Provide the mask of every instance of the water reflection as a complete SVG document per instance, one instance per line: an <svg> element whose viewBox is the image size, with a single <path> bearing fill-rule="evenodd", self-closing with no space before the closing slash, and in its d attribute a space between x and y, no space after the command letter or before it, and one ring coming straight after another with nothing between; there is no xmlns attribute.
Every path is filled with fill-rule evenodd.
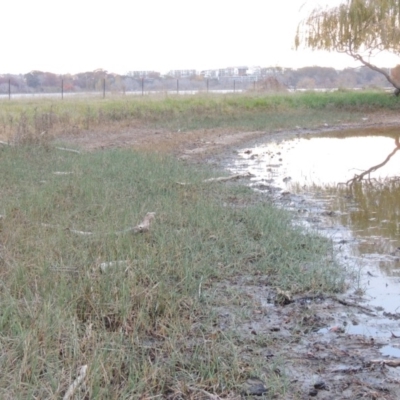
<svg viewBox="0 0 400 400"><path fill-rule="evenodd" d="M373 242L376 246L362 246L362 253L372 253L377 252L383 254L395 255L399 252L398 248L400 245L400 182L396 180L388 180L383 184L377 184L357 183L350 187L325 187L323 190L326 196L331 199L331 208L339 211L338 218L341 224L348 226L360 237Z"/></svg>
<svg viewBox="0 0 400 400"><path fill-rule="evenodd" d="M354 242L345 257L364 268L362 283L369 288L376 305L385 305L387 309L399 312L400 301L393 303L393 297L400 295L400 179L400 141L400 127L378 128L335 132L318 135L299 136L294 139L244 149L231 167L232 171L249 171L255 175L252 185L262 190L271 190L271 186L275 186L276 197L287 191L302 196L301 203L292 196L288 204L289 208L306 213L311 212L326 216L323 229L338 242ZM388 277L392 277L390 281L378 279L382 274Z"/></svg>

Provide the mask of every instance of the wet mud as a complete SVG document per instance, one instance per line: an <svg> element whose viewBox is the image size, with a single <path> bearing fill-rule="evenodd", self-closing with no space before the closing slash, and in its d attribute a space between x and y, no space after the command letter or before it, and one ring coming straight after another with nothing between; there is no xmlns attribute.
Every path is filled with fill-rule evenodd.
<svg viewBox="0 0 400 400"><path fill-rule="evenodd" d="M284 398L291 399L305 399L314 397L322 399L400 399L400 246L398 232L397 211L400 195L391 191L393 204L391 209L381 198L373 197L366 201L372 204L368 212L360 204L360 198L345 191L313 189L307 190L305 183L293 178L283 167L283 159L289 155L279 147L280 137L265 139L264 153L270 152L268 158L262 161L257 147L263 142L248 143L223 159L221 163L233 173L249 171L256 175L249 185L265 195L265 199L292 211L296 223L319 232L332 240L337 258L349 275L348 292L338 295L320 294L314 297L300 296L290 297L284 302L276 289L269 286L267 277L227 283L236 288L237 292L252 299L251 314L246 321L234 326L246 346L248 359L262 356L267 364L280 359L288 382L288 388ZM224 308L221 312L221 329L225 328L236 311ZM380 215L381 204L385 204L387 216ZM392 223L394 227L390 233L386 227ZM392 128L393 137L397 132L397 127ZM257 174L257 168L262 168L263 174ZM349 219L353 221L353 225L346 225ZM292 136L295 140L299 135L295 132Z"/></svg>
<svg viewBox="0 0 400 400"><path fill-rule="evenodd" d="M314 296L295 296L284 304L279 304L279 294L269 286L267 277L258 277L258 279L230 281L220 285L219 290L221 296L225 295L224 290L235 288L237 295L251 300L248 304L248 318L238 324L236 317L237 311L234 306L228 307L221 307L219 315L219 329L224 330L231 329L237 332L237 338L242 345L241 357L251 364L256 359L261 360L265 363L264 372L267 377L273 373L283 374L288 382L284 399L307 399L311 397L322 399L399 399L400 369L386 365L385 360L392 359L400 350L400 330L396 316L382 318L376 310L364 305L362 299L356 295ZM374 330L370 323L372 318L378 329ZM276 364L279 371L270 368L271 364Z"/></svg>

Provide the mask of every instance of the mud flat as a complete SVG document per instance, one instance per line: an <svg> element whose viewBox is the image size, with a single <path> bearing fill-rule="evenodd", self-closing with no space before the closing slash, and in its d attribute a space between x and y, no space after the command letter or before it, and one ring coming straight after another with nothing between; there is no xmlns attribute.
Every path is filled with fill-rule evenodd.
<svg viewBox="0 0 400 400"><path fill-rule="evenodd" d="M222 164L234 173L252 172L254 176L250 185L265 196L265 201L270 201L279 206L293 211L295 223L316 231L332 240L336 258L349 275L347 292L339 294L290 295L268 285L268 277L253 277L246 281L226 283L235 285L239 293L253 297L255 305L250 318L237 328L250 350L248 355L262 353L271 363L275 359L282 359L289 386L286 398L291 399L315 397L325 399L352 399L359 398L382 399L400 399L400 282L398 276L397 241L383 232L368 236L364 233L377 228L364 226L363 236L343 224L345 212L331 199L346 195L344 191L338 193L332 190L327 194L315 187L309 190L303 188L304 182L294 181L284 162L292 154L286 150L296 146L295 139L303 137L325 137L323 132L303 132L290 132L248 143L223 159ZM379 223L367 213L366 219L374 226ZM389 136L395 137L398 129L392 125ZM352 197L346 207L354 207L357 199ZM325 134L337 135L344 129L339 127L335 131ZM381 272L390 265L390 275ZM376 126L369 129L376 132Z"/></svg>

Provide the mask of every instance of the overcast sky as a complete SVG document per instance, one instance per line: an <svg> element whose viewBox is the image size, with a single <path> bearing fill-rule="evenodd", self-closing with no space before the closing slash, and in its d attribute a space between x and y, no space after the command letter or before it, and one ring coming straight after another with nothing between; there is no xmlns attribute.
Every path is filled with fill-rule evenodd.
<svg viewBox="0 0 400 400"><path fill-rule="evenodd" d="M82 72L102 68L108 71L123 74L135 70L153 70L163 72L173 69L208 69L242 65L253 66L278 66L295 68L313 65L334 67L338 69L357 66L348 56L330 53L293 50L294 37L297 25L314 6L327 4L336 6L340 0L190 0L3 0L1 7L0 35L1 39L0 73L26 73L34 69L62 74ZM393 66L400 62L397 57L383 57L374 61L381 66Z"/></svg>

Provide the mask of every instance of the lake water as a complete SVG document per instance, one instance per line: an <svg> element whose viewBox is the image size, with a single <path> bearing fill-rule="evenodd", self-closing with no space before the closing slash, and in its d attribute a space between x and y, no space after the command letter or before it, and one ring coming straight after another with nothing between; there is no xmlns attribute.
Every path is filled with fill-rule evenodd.
<svg viewBox="0 0 400 400"><path fill-rule="evenodd" d="M397 153L396 138L400 138L400 127L378 128L329 132L316 135L299 135L293 139L258 144L239 151L236 158L230 162L228 168L235 173L248 171L255 175L250 184L254 189L267 193L275 199L277 203L295 212L302 224L317 230L333 240L341 263L350 267L355 271L357 278L352 289L353 293L362 292L367 305L381 312L383 326L387 322L385 318L391 314L400 315L400 180L394 179L400 175L400 149ZM391 155L386 165L365 176L366 182L349 185L351 179L372 167L382 163Z"/></svg>

